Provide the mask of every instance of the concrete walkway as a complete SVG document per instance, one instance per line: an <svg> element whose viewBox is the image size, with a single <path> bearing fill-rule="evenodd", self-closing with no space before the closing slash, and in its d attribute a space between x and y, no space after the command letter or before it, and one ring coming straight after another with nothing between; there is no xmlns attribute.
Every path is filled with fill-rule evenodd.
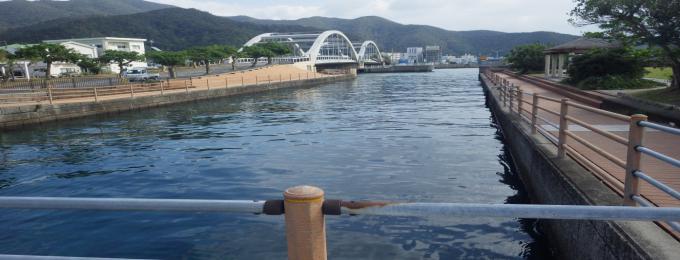
<svg viewBox="0 0 680 260"><path fill-rule="evenodd" d="M568 114L575 118L627 139L628 137L629 122L616 119L574 107L570 106ZM641 163L641 170L650 176L680 191L680 169L644 154ZM642 144L647 147L676 159L680 158L680 136L670 134L645 128L645 136ZM623 184L626 170L572 138L568 137L567 144L602 170ZM573 133L613 155L622 161L626 161L627 147L608 138L570 122L568 127ZM680 207L680 201L670 196L640 179L640 192L643 197L660 207ZM566 97L530 83L502 74L497 74L520 88L525 93L536 93L544 96L561 99ZM560 114L560 104L552 101L541 99L538 106ZM555 125L559 125L559 117L544 111L539 110L538 115L546 119ZM531 118L531 107L534 100L530 95L522 97L530 104L524 104L523 113L527 118ZM546 130L556 139L558 135L557 129L539 120L538 124L544 125ZM602 181L622 196L623 190L602 180ZM680 234L674 231L676 238ZM597 174L593 174L598 178L603 179Z"/></svg>
<svg viewBox="0 0 680 260"><path fill-rule="evenodd" d="M163 82L166 83L164 93L173 93L186 92L186 86L189 86L189 91L201 90L205 90L209 88L216 88L237 87L262 84L310 79L326 77L332 77L333 75L311 72L292 65L277 65L273 66L263 67L245 71L241 71L222 74L207 75L188 79L178 79ZM88 103L95 102L94 92L85 96L61 99L54 99L52 103L57 104ZM6 103L0 103L0 108L44 104L49 104L49 100L44 100L39 102L33 101ZM96 98L99 101L121 99L127 99L132 96L129 92L124 94L106 95L100 95ZM137 97L161 95L160 87L156 90L143 92L135 90L133 96ZM127 88L125 86L120 87Z"/></svg>

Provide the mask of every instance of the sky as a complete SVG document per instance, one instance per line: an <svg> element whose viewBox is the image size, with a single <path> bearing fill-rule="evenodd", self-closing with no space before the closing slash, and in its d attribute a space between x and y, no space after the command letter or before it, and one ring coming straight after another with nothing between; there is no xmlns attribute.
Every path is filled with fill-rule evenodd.
<svg viewBox="0 0 680 260"><path fill-rule="evenodd" d="M586 31L597 30L593 27L581 28L575 27L568 22L569 12L576 4L571 0L318 0L314 1L310 0L147 0L149 1L174 5L186 8L194 8L209 12L215 15L224 16L244 15L264 19L295 19L313 16L320 16L344 18L355 18L363 16L380 16L404 24L420 24L434 26L450 30L491 30L511 32L550 31L579 35Z"/></svg>

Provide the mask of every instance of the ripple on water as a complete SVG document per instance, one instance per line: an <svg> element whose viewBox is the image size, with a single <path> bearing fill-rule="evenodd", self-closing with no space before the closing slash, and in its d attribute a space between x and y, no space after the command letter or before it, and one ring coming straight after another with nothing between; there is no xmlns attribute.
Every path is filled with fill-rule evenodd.
<svg viewBox="0 0 680 260"><path fill-rule="evenodd" d="M363 74L353 81L328 84L320 87L277 91L262 94L193 103L46 125L40 128L4 133L0 137L0 196L142 197L154 198L249 199L280 198L282 189L299 184L323 186L329 198L438 202L520 203L527 201L501 142L502 138L493 123L474 69L463 69L417 74ZM0 253L110 257L178 259L283 259L287 255L282 217L201 213L166 213L4 210L0 217ZM544 242L531 220L497 219L406 218L357 216L353 217L328 217L329 254L335 259L391 259L536 258L549 256Z"/></svg>

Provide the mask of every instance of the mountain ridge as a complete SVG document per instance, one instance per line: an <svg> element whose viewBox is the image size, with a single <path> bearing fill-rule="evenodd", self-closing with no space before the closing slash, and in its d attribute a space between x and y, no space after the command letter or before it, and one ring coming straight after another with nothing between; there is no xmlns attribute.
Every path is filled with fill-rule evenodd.
<svg viewBox="0 0 680 260"><path fill-rule="evenodd" d="M538 43L549 45L557 45L574 39L579 36L543 31L511 33L489 30L453 31L427 25L402 24L377 16L367 16L350 19L323 17L318 16L289 20L279 20L259 19L247 16L231 16L230 19L259 24L280 24L309 26L313 25L322 29L337 29L343 31L353 40L365 40L370 39L376 41L384 50L397 49L403 52L406 47L432 45L439 45L445 53L458 54L469 53L486 55L500 53L507 53L514 46L523 44Z"/></svg>
<svg viewBox="0 0 680 260"><path fill-rule="evenodd" d="M118 15L139 13L173 7L174 6L139 0L76 0L62 1L44 0L36 1L14 0L8 1L0 1L0 30L22 27L41 22L62 18L70 18L111 15Z"/></svg>

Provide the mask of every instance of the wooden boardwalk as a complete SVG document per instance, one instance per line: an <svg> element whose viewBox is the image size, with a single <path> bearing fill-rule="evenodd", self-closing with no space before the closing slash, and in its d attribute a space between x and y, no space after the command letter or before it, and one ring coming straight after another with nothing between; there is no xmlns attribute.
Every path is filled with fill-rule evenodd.
<svg viewBox="0 0 680 260"><path fill-rule="evenodd" d="M625 169L572 138L568 136L566 144L582 155L604 172L620 182L620 185L612 185L603 180L614 191L621 195L625 176ZM622 137L627 140L628 136L629 122L602 115L575 107L570 105L568 115L577 119ZM643 154L642 157L640 170L652 177L675 189L680 191L680 169L649 156ZM675 135L647 128L646 127L643 142L644 146L676 159L680 158L680 136ZM576 135L613 155L622 161L626 161L627 147L590 130L570 122L567 128ZM680 207L680 201L640 179L640 194L655 205L661 207ZM565 98L564 96L531 83L503 74L497 74L521 89L524 93L531 94L535 93L544 96L559 99ZM539 106L560 114L560 104L549 100L539 99ZM522 114L531 119L531 109L533 102L533 98L526 95L522 98L530 104L524 104ZM538 115L546 119L555 125L559 125L559 117L545 111L539 110ZM538 120L538 124L547 129L550 134L557 138L558 130L548 124ZM566 153L577 161L579 161L573 154ZM676 238L680 237L678 232L673 232ZM597 178L604 179L599 174L594 174ZM592 172L594 171L585 165L579 162ZM573 99L572 102L583 104Z"/></svg>

